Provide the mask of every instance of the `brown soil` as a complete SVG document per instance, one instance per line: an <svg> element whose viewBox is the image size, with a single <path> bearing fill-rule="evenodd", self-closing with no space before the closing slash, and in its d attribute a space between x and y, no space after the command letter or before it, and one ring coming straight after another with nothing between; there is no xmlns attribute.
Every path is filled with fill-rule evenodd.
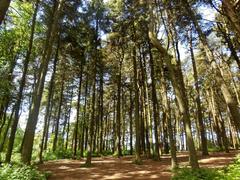
<svg viewBox="0 0 240 180"><path fill-rule="evenodd" d="M42 164L38 166L41 171L49 171L51 174L48 180L113 180L117 179L138 180L143 180L156 179L167 180L171 179L172 174L170 170L170 157L167 155L163 155L160 161L155 161L147 159L143 159L143 165L137 165L132 163L133 157L131 156L123 157L119 159L112 157L107 157L93 158L92 160L93 166L89 168L83 167L82 166L84 163L84 159L80 160L63 160L49 161ZM199 162L201 167L210 168L220 168L229 164L240 151L232 151L229 153L218 152L216 153L211 153L210 156L200 157L199 155ZM188 155L186 152L178 153L178 160L181 166L188 166Z"/></svg>

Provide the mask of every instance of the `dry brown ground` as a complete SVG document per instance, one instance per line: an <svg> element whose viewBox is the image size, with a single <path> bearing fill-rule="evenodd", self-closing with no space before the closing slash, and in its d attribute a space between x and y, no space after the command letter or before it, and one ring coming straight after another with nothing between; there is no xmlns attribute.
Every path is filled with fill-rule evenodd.
<svg viewBox="0 0 240 180"><path fill-rule="evenodd" d="M143 165L137 165L132 163L133 157L131 156L123 157L119 159L112 157L107 157L93 158L92 160L93 166L89 168L81 167L84 163L84 159L80 160L64 160L48 161L38 167L42 171L50 171L51 173L49 180L113 180L117 179L136 180L145 180L156 179L167 180L171 179L172 174L170 170L170 158L167 154L161 157L161 161L155 161L147 159L143 160ZM199 156L199 162L201 167L210 168L220 168L230 163L234 158L240 151L232 151L228 154L220 152L216 153L211 153L210 156L204 156L206 157ZM178 161L181 163L179 164L184 166L188 164L188 155L185 151L184 153L178 153Z"/></svg>

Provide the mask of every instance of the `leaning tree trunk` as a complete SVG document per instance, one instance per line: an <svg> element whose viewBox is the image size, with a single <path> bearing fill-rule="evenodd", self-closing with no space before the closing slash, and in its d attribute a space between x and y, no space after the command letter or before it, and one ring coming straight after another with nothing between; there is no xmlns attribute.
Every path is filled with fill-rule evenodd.
<svg viewBox="0 0 240 180"><path fill-rule="evenodd" d="M44 86L45 78L47 73L48 67L49 62L51 57L54 40L57 32L57 28L60 14L64 1L65 0L60 0L55 3L54 7L53 20L52 24L49 24L49 37L46 41L46 42L41 62L38 80L33 93L33 100L32 105L29 116L25 132L22 150L22 161L27 164L30 164L32 154L33 144L36 126L37 124L40 107Z"/></svg>
<svg viewBox="0 0 240 180"><path fill-rule="evenodd" d="M181 80L177 80L177 77L174 71L174 68L172 63L171 62L171 57L168 53L162 46L159 40L157 39L155 34L153 30L153 20L149 25L149 37L151 44L159 50L159 52L166 61L167 66L169 71L171 80L176 96L182 116L184 121L184 125L186 133L187 142L189 150L189 152L190 164L192 168L199 168L199 166L196 152L192 134L191 129L191 123L190 118L188 101L184 84Z"/></svg>
<svg viewBox="0 0 240 180"><path fill-rule="evenodd" d="M222 6L223 14L227 17L230 22L231 26L234 30L236 34L236 35L240 41L240 22L239 9L240 9L238 4L238 9L234 7L237 7L237 5L234 5L234 0L223 0L222 2Z"/></svg>
<svg viewBox="0 0 240 180"><path fill-rule="evenodd" d="M219 84L226 103L228 107L235 124L236 127L239 132L240 130L240 119L239 121L240 113L237 101L235 97L231 94L231 91L226 83L216 62L214 55L209 46L206 35L203 32L196 18L196 16L194 12L189 5L187 0L183 0L185 6L187 11L188 11L189 16L191 19L194 25L199 36L200 40L202 44L208 60L215 72L215 78L218 84Z"/></svg>

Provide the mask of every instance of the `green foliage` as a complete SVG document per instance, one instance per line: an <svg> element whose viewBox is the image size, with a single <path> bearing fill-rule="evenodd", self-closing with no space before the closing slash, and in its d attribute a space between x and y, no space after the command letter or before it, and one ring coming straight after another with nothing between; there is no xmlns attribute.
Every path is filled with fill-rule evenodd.
<svg viewBox="0 0 240 180"><path fill-rule="evenodd" d="M240 179L240 155L239 155L232 165L230 165L223 169L217 170L219 169L206 169L202 168L198 169L192 169L186 168L178 169L175 174L172 180L212 180L236 180Z"/></svg>
<svg viewBox="0 0 240 180"><path fill-rule="evenodd" d="M71 159L73 157L73 153L72 149L65 150L59 149L54 152L50 151L49 151L44 154L44 156L43 156L45 161L51 160L64 159ZM92 157L96 157L107 156L112 155L112 151L104 151L100 154L99 152L94 152L92 153ZM80 153L78 150L77 155L77 159L81 158L80 157ZM83 156L86 157L87 157L87 151L84 151ZM128 154L127 150L124 155Z"/></svg>
<svg viewBox="0 0 240 180"><path fill-rule="evenodd" d="M195 169L183 168L178 170L177 169L175 176L171 179L176 180L207 180L211 180L218 179L220 175L219 174L217 170L209 169L200 168L202 169Z"/></svg>
<svg viewBox="0 0 240 180"><path fill-rule="evenodd" d="M44 160L46 161L50 160L65 159L71 159L72 157L72 151L71 149L65 150L59 149L54 152L50 151L45 153L44 156Z"/></svg>
<svg viewBox="0 0 240 180"><path fill-rule="evenodd" d="M37 170L32 166L28 166L20 164L16 165L3 164L2 168L1 166L0 169L0 179L3 180L45 180L47 179L46 174L43 174Z"/></svg>
<svg viewBox="0 0 240 180"><path fill-rule="evenodd" d="M209 140L208 142L208 151L211 152L219 152L223 150L218 146L217 146L211 142Z"/></svg>
<svg viewBox="0 0 240 180"><path fill-rule="evenodd" d="M122 153L125 157L125 155L130 155L130 150L124 149L122 152Z"/></svg>
<svg viewBox="0 0 240 180"><path fill-rule="evenodd" d="M236 160L235 160L233 164L231 164L222 170L219 170L219 174L221 174L223 180L236 180L240 179L240 156L239 154Z"/></svg>
<svg viewBox="0 0 240 180"><path fill-rule="evenodd" d="M105 156L113 155L112 151L108 150L109 151L104 151L103 150L102 155Z"/></svg>

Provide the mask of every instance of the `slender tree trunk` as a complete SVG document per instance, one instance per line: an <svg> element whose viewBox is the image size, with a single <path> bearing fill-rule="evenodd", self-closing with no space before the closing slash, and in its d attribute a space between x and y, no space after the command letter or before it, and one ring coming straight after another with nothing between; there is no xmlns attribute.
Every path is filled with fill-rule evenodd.
<svg viewBox="0 0 240 180"><path fill-rule="evenodd" d="M151 42L159 51L161 55L167 59L166 62L170 75L170 76L172 83L180 109L179 109L181 113L183 118L187 141L188 146L190 155L190 164L192 168L199 168L199 166L197 156L191 130L191 123L190 118L188 101L185 88L183 82L176 79L177 77L175 73L174 74L173 66L171 63L171 57L162 46L161 44L154 34L152 30L150 30L149 33L149 37L151 41ZM150 29L152 29L152 25L150 25Z"/></svg>
<svg viewBox="0 0 240 180"><path fill-rule="evenodd" d="M29 41L28 49L26 57L24 61L24 65L22 78L20 83L19 92L17 98L16 104L14 109L15 109L13 122L11 126L11 130L8 147L6 157L6 162L10 162L14 143L15 136L19 119L19 113L21 105L23 95L23 91L25 86L27 75L28 67L30 60L31 55L32 53L33 41L35 29L36 20L37 12L38 12L39 0L37 0L35 6L35 8L33 16L31 29L31 33Z"/></svg>
<svg viewBox="0 0 240 180"><path fill-rule="evenodd" d="M12 118L14 110L15 109L13 109L11 114L9 118L8 120L8 118L6 113L5 112L4 118L6 119L7 123L5 129L4 128L2 133L1 131L2 138L0 140L1 140L0 145L0 153L3 151L7 136L10 126L12 122Z"/></svg>
<svg viewBox="0 0 240 180"><path fill-rule="evenodd" d="M237 103L236 98L232 95L230 90L225 81L216 62L214 55L209 46L206 35L203 32L196 18L195 14L188 3L188 1L187 0L183 0L184 4L197 31L201 42L203 46L207 58L209 62L213 68L215 72L215 78L218 84L219 84L226 103L234 120L236 128L240 131L240 120L239 122L240 112ZM223 1L227 2L225 0Z"/></svg>
<svg viewBox="0 0 240 180"><path fill-rule="evenodd" d="M39 160L41 164L42 162L42 156L43 150L46 150L47 148L48 135L50 120L50 115L52 108L52 102L51 102L53 97L54 91L54 83L56 70L58 58L59 45L59 41L58 44L55 57L54 60L53 66L53 70L52 74L48 91L48 95L47 102L46 111L44 119L44 124L42 138L40 146Z"/></svg>
<svg viewBox="0 0 240 180"><path fill-rule="evenodd" d="M158 123L159 123L158 104L157 96L156 92L155 71L154 61L152 55L151 49L151 45L149 42L149 50L150 58L149 60L151 72L151 76L152 84L151 82L152 95L152 99L153 113L154 127L155 145L155 150L154 155L157 160L161 159L160 158L159 145Z"/></svg>
<svg viewBox="0 0 240 180"><path fill-rule="evenodd" d="M119 70L118 74L119 73L117 77L117 104L116 111L117 109L116 114L116 126L117 136L116 136L117 138L115 144L116 142L116 146L118 157L122 156L121 141L121 93L122 89L121 84L122 77L121 76L122 66L122 62L123 58L122 60L121 58L119 66Z"/></svg>
<svg viewBox="0 0 240 180"><path fill-rule="evenodd" d="M152 135L150 135L152 128L150 124L151 124L150 116L149 105L148 89L147 84L146 68L145 57L146 59L145 54L144 56L140 63L141 67L142 77L143 91L143 97L144 95L143 102L144 117L145 127L145 131L146 141L147 153L147 157L150 158L151 156L151 143ZM150 134L149 132L150 130Z"/></svg>
<svg viewBox="0 0 240 180"><path fill-rule="evenodd" d="M77 148L78 134L79 123L80 113L80 107L81 95L82 81L83 69L83 65L81 61L80 69L81 73L80 71L79 80L78 94L77 105L77 112L76 117L75 130L74 128L75 133L74 146L74 150L73 159L76 159L77 152Z"/></svg>
<svg viewBox="0 0 240 180"><path fill-rule="evenodd" d="M73 97L73 88L72 86L70 101L70 106L68 114L67 129L66 141L65 148L67 151L68 147L69 136L70 128L70 120L72 107Z"/></svg>
<svg viewBox="0 0 240 180"><path fill-rule="evenodd" d="M27 164L30 164L32 154L33 144L36 126L37 124L40 106L42 96L44 87L45 78L47 73L48 65L52 52L52 48L56 33L57 33L57 28L61 9L64 2L64 0L59 0L59 2L56 2L56 7L55 5L54 10L53 21L49 28L49 35L45 45L45 49L43 54L39 74L38 81L33 93L33 101L28 120L25 132L25 136L23 144L22 153L22 161Z"/></svg>
<svg viewBox="0 0 240 180"><path fill-rule="evenodd" d="M136 135L135 150L136 150L135 155L135 161L136 163L140 163L141 162L141 158L140 156L141 152L140 147L140 134L139 117L139 92L138 75L138 68L137 63L136 50L134 47L132 57L133 58L134 76L134 84L135 100L134 98L135 111L134 115L135 121L135 131Z"/></svg>
<svg viewBox="0 0 240 180"><path fill-rule="evenodd" d="M130 105L129 114L130 132L129 131L130 135L130 155L134 154L133 153L133 119L132 115L133 111L133 102L132 93L132 89L130 86L130 92L129 99Z"/></svg>
<svg viewBox="0 0 240 180"><path fill-rule="evenodd" d="M91 116L89 124L89 134L87 150L87 158L85 164L86 166L90 166L91 165L91 161L93 148L93 136L94 132L92 131L94 131L95 117L95 102L96 90L96 67L94 67L94 71L95 71L93 74L94 74L93 78L92 97L91 112ZM96 66L95 64L94 66Z"/></svg>
<svg viewBox="0 0 240 180"><path fill-rule="evenodd" d="M83 157L84 149L84 140L86 135L87 137L87 131L85 131L86 125L86 117L87 119L86 112L87 106L88 90L88 74L86 78L85 93L84 98L85 96L84 104L83 117L82 132L81 146L80 149L80 156Z"/></svg>
<svg viewBox="0 0 240 180"><path fill-rule="evenodd" d="M170 103L168 99L167 93L167 89L166 76L164 72L162 59L161 61L161 85L162 93L161 91L162 96L163 108L163 118L167 125L168 135L170 143L171 155L171 163L172 169L176 169L178 166L176 150L176 142L174 136L174 135L171 118L171 114Z"/></svg>
<svg viewBox="0 0 240 180"><path fill-rule="evenodd" d="M200 133L201 139L202 156L203 155L208 155L207 141L205 127L203 120L202 110L200 96L200 89L199 85L198 74L196 66L195 58L193 50L192 37L192 32L189 33L191 33L189 39L189 43L192 63L194 79L195 84L196 96L197 114L198 125Z"/></svg>
<svg viewBox="0 0 240 180"><path fill-rule="evenodd" d="M53 152L56 151L58 144L59 129L60 119L62 107L63 99L64 86L65 82L65 74L62 75L61 86L60 93L60 97L58 105L57 117L56 119L55 130L53 142L53 149L52 147Z"/></svg>
<svg viewBox="0 0 240 180"><path fill-rule="evenodd" d="M104 116L103 101L104 92L103 90L104 76L102 68L103 64L101 62L100 67L101 65L100 80L100 92L99 107L100 113L99 111L100 125L100 137L99 142L100 140L99 151L101 155L103 151L103 133L104 129L103 125L104 127L103 123L104 124L103 120Z"/></svg>

